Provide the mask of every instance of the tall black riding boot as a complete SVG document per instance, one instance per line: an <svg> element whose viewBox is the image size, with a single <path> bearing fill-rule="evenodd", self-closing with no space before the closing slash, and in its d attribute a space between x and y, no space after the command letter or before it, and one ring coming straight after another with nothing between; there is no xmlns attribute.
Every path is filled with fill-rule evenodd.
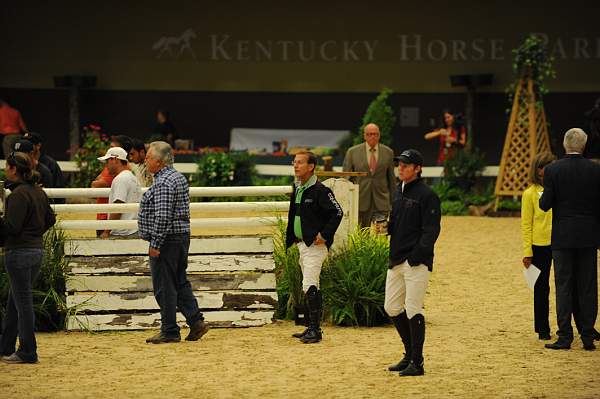
<svg viewBox="0 0 600 399"><path fill-rule="evenodd" d="M400 372L400 376L418 376L424 374L423 346L425 337L425 322L423 314L418 314L409 319L409 323L411 335L412 352L411 361L409 365L404 370Z"/></svg>
<svg viewBox="0 0 600 399"><path fill-rule="evenodd" d="M309 319L309 325L307 333L300 339L303 343L318 343L322 338L322 333L320 327L320 321L322 309L322 300L320 291L314 285L309 287L306 296L309 309L308 313Z"/></svg>
<svg viewBox="0 0 600 399"><path fill-rule="evenodd" d="M391 318L397 331L401 338L404 345L404 356L400 362L396 364L389 366L387 370L396 372L404 370L409 364L411 359L412 350L411 343L411 338L409 322L405 310L399 315Z"/></svg>
<svg viewBox="0 0 600 399"><path fill-rule="evenodd" d="M305 294L303 303L304 309L303 318L304 326L306 327L303 332L291 334L295 338L302 338L308 331L309 322L309 318L308 313L309 313L308 308L308 304L306 299L306 295Z"/></svg>

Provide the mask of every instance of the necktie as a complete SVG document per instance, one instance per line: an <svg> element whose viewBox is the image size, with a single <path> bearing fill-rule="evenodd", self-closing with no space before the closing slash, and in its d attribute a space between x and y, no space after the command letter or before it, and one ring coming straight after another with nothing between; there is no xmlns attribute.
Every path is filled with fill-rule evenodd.
<svg viewBox="0 0 600 399"><path fill-rule="evenodd" d="M370 152L369 169L373 175L376 169L377 161L375 155L375 148L370 148Z"/></svg>

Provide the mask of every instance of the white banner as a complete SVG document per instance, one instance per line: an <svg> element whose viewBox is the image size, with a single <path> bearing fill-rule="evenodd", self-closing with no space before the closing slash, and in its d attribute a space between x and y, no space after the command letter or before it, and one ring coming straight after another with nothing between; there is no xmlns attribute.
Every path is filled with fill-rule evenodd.
<svg viewBox="0 0 600 399"><path fill-rule="evenodd" d="M287 139L287 148L298 147L322 147L337 148L339 141L351 132L343 130L304 130L282 129L261 129L239 128L234 128L231 130L230 145L230 150L243 150L273 152L278 144L274 144L274 142L280 143Z"/></svg>

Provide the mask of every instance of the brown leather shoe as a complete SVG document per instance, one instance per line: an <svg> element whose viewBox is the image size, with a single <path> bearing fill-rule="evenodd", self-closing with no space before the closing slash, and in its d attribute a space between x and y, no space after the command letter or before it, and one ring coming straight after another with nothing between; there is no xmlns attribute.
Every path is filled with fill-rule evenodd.
<svg viewBox="0 0 600 399"><path fill-rule="evenodd" d="M180 342L182 337L178 336L168 336L161 332L159 332L159 333L147 339L146 338L146 343L158 344L176 342Z"/></svg>
<svg viewBox="0 0 600 399"><path fill-rule="evenodd" d="M195 322L190 326L190 331L188 335L185 339L187 341L196 341L198 340L208 332L209 328L208 324L203 320L199 320Z"/></svg>

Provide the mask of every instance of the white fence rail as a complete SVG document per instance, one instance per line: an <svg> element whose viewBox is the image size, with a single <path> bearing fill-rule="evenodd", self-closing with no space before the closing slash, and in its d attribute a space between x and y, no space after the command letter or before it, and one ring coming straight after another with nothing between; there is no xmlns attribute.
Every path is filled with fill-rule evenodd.
<svg viewBox="0 0 600 399"><path fill-rule="evenodd" d="M190 203L190 211L199 212L284 212L288 210L290 204L286 201L265 201L263 202L228 202ZM114 203L112 204L57 204L51 205L56 213L126 213L137 212L139 208L139 203Z"/></svg>
<svg viewBox="0 0 600 399"><path fill-rule="evenodd" d="M270 176L293 176L293 168L289 165L279 165L257 164L256 169L259 175ZM440 177L443 171L443 167L439 166L427 166L423 168L422 176L427 178ZM174 168L180 172L186 174L192 174L196 172L198 166L194 163L174 163ZM79 170L75 162L69 161L58 161L60 167L63 172L78 172ZM497 177L500 166L494 165L492 166L486 166L482 173L482 177ZM332 169L335 171L342 171L342 167L336 166ZM0 168L4 168L4 160L0 160Z"/></svg>
<svg viewBox="0 0 600 399"><path fill-rule="evenodd" d="M190 197L243 196L273 196L289 194L293 190L291 186L246 186L224 187L189 187ZM97 198L108 197L110 192L110 188L45 188L44 190L49 198L72 198L76 197L85 198ZM149 188L142 188L142 192L146 192Z"/></svg>
<svg viewBox="0 0 600 399"><path fill-rule="evenodd" d="M289 207L289 201L265 201L263 202L236 202L190 203L190 211L217 212L262 212L266 213L275 212L286 212ZM272 196L289 194L292 190L291 186L241 186L237 187L189 187L190 197L241 196ZM277 223L277 217L220 217L218 218L194 218L190 220L191 228L198 228L209 229L226 227L240 229L272 226ZM53 209L58 213L130 213L137 212L139 208L139 203L111 204L53 204ZM137 220L59 220L58 227L65 230L137 229ZM93 198L108 197L110 189L106 188L63 188L57 189L44 189L49 197L58 198Z"/></svg>
<svg viewBox="0 0 600 399"><path fill-rule="evenodd" d="M232 228L246 229L259 227L272 226L276 225L277 221L277 217L240 217L238 218L196 218L190 219L190 226L193 228L203 228L207 229L214 228L221 228L225 227ZM138 220L59 220L56 226L64 230L78 230L131 229L137 229Z"/></svg>

